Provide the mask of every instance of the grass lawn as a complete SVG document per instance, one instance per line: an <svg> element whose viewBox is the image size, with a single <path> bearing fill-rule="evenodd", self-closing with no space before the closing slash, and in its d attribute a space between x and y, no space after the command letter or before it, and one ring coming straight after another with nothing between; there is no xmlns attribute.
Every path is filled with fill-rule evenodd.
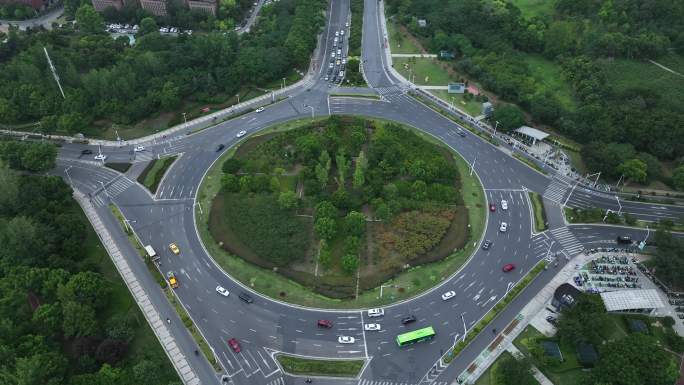
<svg viewBox="0 0 684 385"><path fill-rule="evenodd" d="M673 74L649 62L645 62L633 60L616 59L614 60L602 60L600 62L606 70L608 84L611 84L615 91L619 92L634 88L641 88L650 90L660 96L660 104L673 111L684 112L684 103L680 102L684 99L684 77ZM684 61L681 57L674 56L669 60L664 60L671 64L679 66Z"/></svg>
<svg viewBox="0 0 684 385"><path fill-rule="evenodd" d="M543 201L539 193L533 192L528 192L532 204L534 216L534 227L536 232L541 232L547 229L546 220L546 215L544 206Z"/></svg>
<svg viewBox="0 0 684 385"><path fill-rule="evenodd" d="M159 159L153 159L138 177L137 180L142 184L153 194L155 194L158 187L166 172L176 159L178 156L170 156Z"/></svg>
<svg viewBox="0 0 684 385"><path fill-rule="evenodd" d="M492 364L478 379L473 385L497 385L496 376L495 377L496 372L496 368L498 364L502 359L511 357L512 359L512 355L508 351L504 351Z"/></svg>
<svg viewBox="0 0 684 385"><path fill-rule="evenodd" d="M549 174L548 173L547 171L542 168L536 163L534 162L530 159L525 156L518 153L519 152L514 152L513 155L514 158L517 159L531 168L545 175Z"/></svg>
<svg viewBox="0 0 684 385"><path fill-rule="evenodd" d="M544 17L552 15L554 2L547 0L511 0L510 2L517 6L521 11L524 17L528 19L538 16L539 17Z"/></svg>
<svg viewBox="0 0 684 385"><path fill-rule="evenodd" d="M575 109L575 103L572 95L572 90L569 83L563 80L561 74L561 67L557 64L544 58L540 55L525 55L525 60L532 73L532 75L539 84L543 85L543 89L552 93L557 97L564 108L571 111ZM551 4L551 1L541 0L540 2Z"/></svg>
<svg viewBox="0 0 684 385"><path fill-rule="evenodd" d="M364 360L338 360L308 359L281 354L275 356L285 372L296 375L314 375L338 377L355 377L362 368L364 364Z"/></svg>
<svg viewBox="0 0 684 385"><path fill-rule="evenodd" d="M401 31L397 24L391 20L387 20L386 24L389 42L391 53L396 54L408 54L421 53L421 51L414 41L408 37L408 35Z"/></svg>
<svg viewBox="0 0 684 385"><path fill-rule="evenodd" d="M416 85L446 86L451 82L457 80L451 78L446 69L444 69L436 58L418 58L393 58L393 62L394 68L406 78L409 79L410 74L416 75L414 79ZM404 66L408 64L408 69Z"/></svg>
<svg viewBox="0 0 684 385"><path fill-rule="evenodd" d="M516 338L513 343L523 354L528 355L530 354L530 350L534 345L536 339L541 338L547 338L534 327L529 324Z"/></svg>
<svg viewBox="0 0 684 385"><path fill-rule="evenodd" d="M574 347L561 344L560 347L564 360L565 361L555 366L543 367L539 368L555 385L575 385L581 383L581 378L584 374L581 369L581 365L578 363ZM525 329L513 342L520 351L527 356L531 356L530 351L536 344L538 339L546 339L548 338L531 325L528 325Z"/></svg>
<svg viewBox="0 0 684 385"><path fill-rule="evenodd" d="M358 299L346 300L331 299L314 293L309 289L270 270L263 269L246 262L241 258L227 253L212 238L208 228L208 211L214 198L220 189L221 168L223 161L234 154L237 149L233 148L222 155L221 159L210 168L199 189L199 199L205 215L200 215L199 208L195 211L200 235L206 248L219 265L233 277L269 297L307 306L334 308L352 308L380 306L414 296L434 286L460 268L473 252L484 227L485 220L484 193L478 179L468 175L469 165L459 156L454 156L458 170L462 178L462 192L464 203L468 210L468 222L471 226L472 242L467 243L466 248L456 251L448 257L438 262L411 268L384 285L394 285L398 288L383 288L383 297L379 298L379 288L361 293ZM311 121L306 119L286 123L263 131L260 135L288 130L308 125ZM443 144L427 134L418 132L422 137L435 143ZM281 296L281 292L286 293L286 297Z"/></svg>
<svg viewBox="0 0 684 385"><path fill-rule="evenodd" d="M139 308L136 304L103 246L85 216L79 211L82 219L87 227L87 237L82 246L82 252L86 256L84 263L97 267L97 269L111 285L111 295L104 315L108 317L115 314L126 314L129 318L134 320L133 325L135 332L135 336L130 345L127 360L138 361L144 358L150 360L159 366L155 374L159 384L174 381L179 381L177 374L169 361L158 340L147 323Z"/></svg>
<svg viewBox="0 0 684 385"><path fill-rule="evenodd" d="M474 96L470 100L466 100L464 94L449 94L447 90L430 90L429 92L447 102L453 103L455 107L467 113L472 116L477 116L481 115L482 109L482 102L476 101Z"/></svg>

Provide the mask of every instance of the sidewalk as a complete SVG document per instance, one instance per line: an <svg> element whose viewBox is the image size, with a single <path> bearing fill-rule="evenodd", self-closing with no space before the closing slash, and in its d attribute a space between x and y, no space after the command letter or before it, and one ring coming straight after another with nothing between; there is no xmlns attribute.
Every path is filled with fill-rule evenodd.
<svg viewBox="0 0 684 385"><path fill-rule="evenodd" d="M82 208L118 271L144 316L181 379L185 385L201 385L200 380L182 353L164 321L141 285L107 229L103 224L93 206L84 194L74 189L74 197Z"/></svg>

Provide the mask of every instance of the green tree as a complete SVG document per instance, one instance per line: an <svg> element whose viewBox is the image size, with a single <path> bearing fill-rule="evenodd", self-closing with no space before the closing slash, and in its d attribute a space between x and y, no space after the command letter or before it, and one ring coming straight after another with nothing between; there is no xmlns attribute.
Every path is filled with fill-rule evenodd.
<svg viewBox="0 0 684 385"><path fill-rule="evenodd" d="M343 152L338 152L336 155L336 164L338 172L338 185L342 188L345 184L345 180L349 167L349 162L346 156Z"/></svg>
<svg viewBox="0 0 684 385"><path fill-rule="evenodd" d="M523 358L517 359L510 355L504 355L497 364L495 368L495 374L497 381L497 385L537 385L538 383L532 374L532 363L529 358Z"/></svg>
<svg viewBox="0 0 684 385"><path fill-rule="evenodd" d="M368 163L364 151L360 151L355 164L355 169L353 177L353 187L357 189L361 188L365 183L365 171L367 167Z"/></svg>
<svg viewBox="0 0 684 385"><path fill-rule="evenodd" d="M144 17L140 22L140 28L138 34L139 36L143 36L152 33L158 33L159 29L159 28L154 18L150 17Z"/></svg>
<svg viewBox="0 0 684 385"><path fill-rule="evenodd" d="M16 385L59 385L64 383L63 381L68 365L67 360L57 352L47 352L27 357L21 357L16 359L15 370Z"/></svg>
<svg viewBox="0 0 684 385"><path fill-rule="evenodd" d="M65 335L69 337L93 336L97 333L98 327L94 309L90 306L71 301L64 304L62 313L63 317L62 322L63 322L62 327Z"/></svg>
<svg viewBox="0 0 684 385"><path fill-rule="evenodd" d="M388 205L387 204L383 202L383 203L379 204L375 210L375 216L379 219L383 221L388 221L391 216L391 212Z"/></svg>
<svg viewBox="0 0 684 385"><path fill-rule="evenodd" d="M57 150L55 145L47 142L34 142L26 147L21 160L22 168L29 171L40 172L48 171L54 168L56 163Z"/></svg>
<svg viewBox="0 0 684 385"><path fill-rule="evenodd" d="M327 217L321 217L317 218L314 224L314 230L316 234L320 239L327 240L331 240L335 236L336 230L336 223L334 219Z"/></svg>
<svg viewBox="0 0 684 385"><path fill-rule="evenodd" d="M78 9L75 14L76 22L80 30L84 32L92 34L103 33L104 31L104 21L102 17L99 13L95 11L92 5L88 4L82 4Z"/></svg>
<svg viewBox="0 0 684 385"><path fill-rule="evenodd" d="M354 273L358 268L359 266L359 259L358 255L354 254L347 254L343 256L342 261L342 267L345 273L350 274Z"/></svg>
<svg viewBox="0 0 684 385"><path fill-rule="evenodd" d="M525 119L523 111L515 105L504 105L496 108L492 115L491 122L499 122L498 128L505 132L509 132L518 128L525 124Z"/></svg>
<svg viewBox="0 0 684 385"><path fill-rule="evenodd" d="M332 202L328 201L321 201L316 205L315 210L315 219L324 218L328 218L335 219L338 215L338 210Z"/></svg>
<svg viewBox="0 0 684 385"><path fill-rule="evenodd" d="M232 192L239 192L241 187L240 183L240 179L233 174L224 174L221 178L221 183L222 187L225 191Z"/></svg>
<svg viewBox="0 0 684 385"><path fill-rule="evenodd" d="M588 294L581 294L576 300L575 305L571 308L565 310L559 318L557 326L558 334L562 342L573 346L580 342L590 342L596 345L600 345L604 338L599 334L606 326L609 322L605 308L600 297Z"/></svg>
<svg viewBox="0 0 684 385"><path fill-rule="evenodd" d="M159 97L161 108L165 110L170 110L178 106L181 100L179 87L178 87L171 81L166 81L163 86Z"/></svg>
<svg viewBox="0 0 684 385"><path fill-rule="evenodd" d="M39 306L33 314L32 320L43 333L56 333L60 330L62 318L61 309L58 303L51 304L47 303Z"/></svg>
<svg viewBox="0 0 684 385"><path fill-rule="evenodd" d="M102 309L108 301L109 295L111 290L109 285L105 279L98 273L90 271L85 271L72 275L68 282L63 286L59 288L58 293L60 300L64 303L71 301L90 306L96 309Z"/></svg>
<svg viewBox="0 0 684 385"><path fill-rule="evenodd" d="M16 209L19 201L19 187L20 181L16 173L11 170L0 162L0 186L3 186L0 190L0 214L10 214Z"/></svg>
<svg viewBox="0 0 684 385"><path fill-rule="evenodd" d="M674 383L678 377L678 364L671 355L662 349L653 337L639 333L634 333L620 339L609 342L601 349L599 358L590 376L592 383L604 383L614 385L637 385L641 384L658 385L669 385Z"/></svg>
<svg viewBox="0 0 684 385"><path fill-rule="evenodd" d="M331 160L329 155L327 151L322 151L318 162L315 167L315 174L318 181L321 187L321 189L325 189L328 183L329 171L331 167Z"/></svg>
<svg viewBox="0 0 684 385"><path fill-rule="evenodd" d="M684 191L684 163L673 170L672 177L673 184L676 189L680 191Z"/></svg>
<svg viewBox="0 0 684 385"><path fill-rule="evenodd" d="M88 123L81 113L75 112L69 112L71 113L62 114L57 120L56 129L62 132L71 133L69 134L82 133L86 129Z"/></svg>
<svg viewBox="0 0 684 385"><path fill-rule="evenodd" d="M299 200L296 194L292 191L288 190L280 193L278 197L278 203L280 208L287 210L292 209L297 207L299 203Z"/></svg>
<svg viewBox="0 0 684 385"><path fill-rule="evenodd" d="M17 216L8 221L4 226L0 226L0 243L2 246L0 249L0 257L11 263L22 263L30 265L37 263L42 258L46 258L45 253L46 245L43 238L45 235L39 225L35 224L33 220L24 216Z"/></svg>
<svg viewBox="0 0 684 385"><path fill-rule="evenodd" d="M626 161L619 165L617 171L624 175L628 179L636 182L641 183L645 182L647 178L647 165L642 160L636 159L631 159Z"/></svg>
<svg viewBox="0 0 684 385"><path fill-rule="evenodd" d="M321 265L326 268L329 268L332 262L332 252L326 240L322 238L319 243L319 256L318 260Z"/></svg>
<svg viewBox="0 0 684 385"><path fill-rule="evenodd" d="M244 162L240 159L233 157L232 157L223 162L222 169L223 173L231 174L235 174L236 173L244 166Z"/></svg>
<svg viewBox="0 0 684 385"><path fill-rule="evenodd" d="M361 213L354 211L350 211L345 217L344 221L347 234L358 237L362 237L365 232L366 226L366 220L365 216Z"/></svg>

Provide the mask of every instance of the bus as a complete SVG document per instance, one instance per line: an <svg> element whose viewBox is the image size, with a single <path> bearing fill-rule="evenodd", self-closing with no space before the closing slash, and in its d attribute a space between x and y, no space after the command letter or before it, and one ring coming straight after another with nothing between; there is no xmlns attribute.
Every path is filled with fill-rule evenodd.
<svg viewBox="0 0 684 385"><path fill-rule="evenodd" d="M432 327L426 327L421 329L415 330L407 333L401 334L396 337L396 341L399 347L403 346L432 339L436 334Z"/></svg>

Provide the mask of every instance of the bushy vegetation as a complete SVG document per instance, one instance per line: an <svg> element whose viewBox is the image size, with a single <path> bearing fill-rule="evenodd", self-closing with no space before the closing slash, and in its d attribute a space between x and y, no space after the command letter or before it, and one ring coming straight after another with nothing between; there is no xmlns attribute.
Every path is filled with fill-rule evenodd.
<svg viewBox="0 0 684 385"><path fill-rule="evenodd" d="M309 261L320 266L322 272L338 280L331 287L329 295L349 295L355 287L354 273L359 269L365 278L361 288L369 288L387 279L410 263L419 263L443 258L466 241L467 214L459 194L459 176L450 154L397 125L373 123L360 119L333 117L325 121L290 131L251 139L223 164L222 192L212 206L211 228L214 238L243 257L263 267L277 267L285 274L305 284L310 277L294 266ZM451 231L449 247L435 251Z"/></svg>
<svg viewBox="0 0 684 385"><path fill-rule="evenodd" d="M668 230L668 226L661 226L656 233L655 237L655 241L657 245L656 253L654 261L654 267L657 276L674 290L681 291L684 287L684 242L679 238L673 236Z"/></svg>
<svg viewBox="0 0 684 385"><path fill-rule="evenodd" d="M264 86L289 74L293 68L306 68L319 31L324 23L323 10L326 2L320 0L282 0L263 10L260 22L251 33L239 36L234 33L211 32L205 34L181 35L177 37L160 35L155 21L150 18L142 19L135 46L130 47L127 38L112 39L104 30L102 17L88 5L81 6L75 14L79 31L59 29L26 34L11 30L6 44L0 44L0 122L5 124L39 121L42 132L54 132L100 134L92 128L93 122L109 121L118 124L130 124L164 111L175 111L185 99L206 103L221 103L246 86ZM45 45L60 76L66 98L62 98L45 59Z"/></svg>
<svg viewBox="0 0 684 385"><path fill-rule="evenodd" d="M36 12L29 6L24 4L12 3L0 5L0 19L17 20L22 20L30 18L36 15Z"/></svg>
<svg viewBox="0 0 684 385"><path fill-rule="evenodd" d="M349 41L349 56L360 56L361 52L362 36L363 13L364 5L364 0L351 0L350 8L352 17L351 16L351 21Z"/></svg>
<svg viewBox="0 0 684 385"><path fill-rule="evenodd" d="M654 88L647 82L614 85L616 77L639 78L641 74L613 70L613 59L631 63L670 55L672 50L684 53L684 7L679 0L657 0L644 7L639 0L614 1L606 0L557 0L549 12L539 12L537 17L525 18L514 3L492 1L388 0L388 10L433 52L448 50L457 55L453 65L457 71L474 79L504 100L516 103L530 113L534 122L552 125L564 134L586 145L582 152L591 171L602 171L602 176L617 179L622 175L635 182L643 183L658 179L684 189L684 182L678 185L661 175L659 161L678 161L684 154L684 148L678 144L684 142L684 104L671 102L681 99L682 79L663 71L670 79L667 83L680 85L664 93L664 87ZM505 131L519 127L521 114L512 113L497 119ZM418 27L417 19L426 19L427 27Z"/></svg>
<svg viewBox="0 0 684 385"><path fill-rule="evenodd" d="M177 377L133 301L77 204L71 199L72 190L58 177L22 176L0 161L0 263L0 322L3 326L0 341L3 359L0 368L1 383L9 385L34 384L68 384L72 385L109 384L179 384ZM40 143L21 143L31 147L42 147ZM0 148L3 157L8 155Z"/></svg>

